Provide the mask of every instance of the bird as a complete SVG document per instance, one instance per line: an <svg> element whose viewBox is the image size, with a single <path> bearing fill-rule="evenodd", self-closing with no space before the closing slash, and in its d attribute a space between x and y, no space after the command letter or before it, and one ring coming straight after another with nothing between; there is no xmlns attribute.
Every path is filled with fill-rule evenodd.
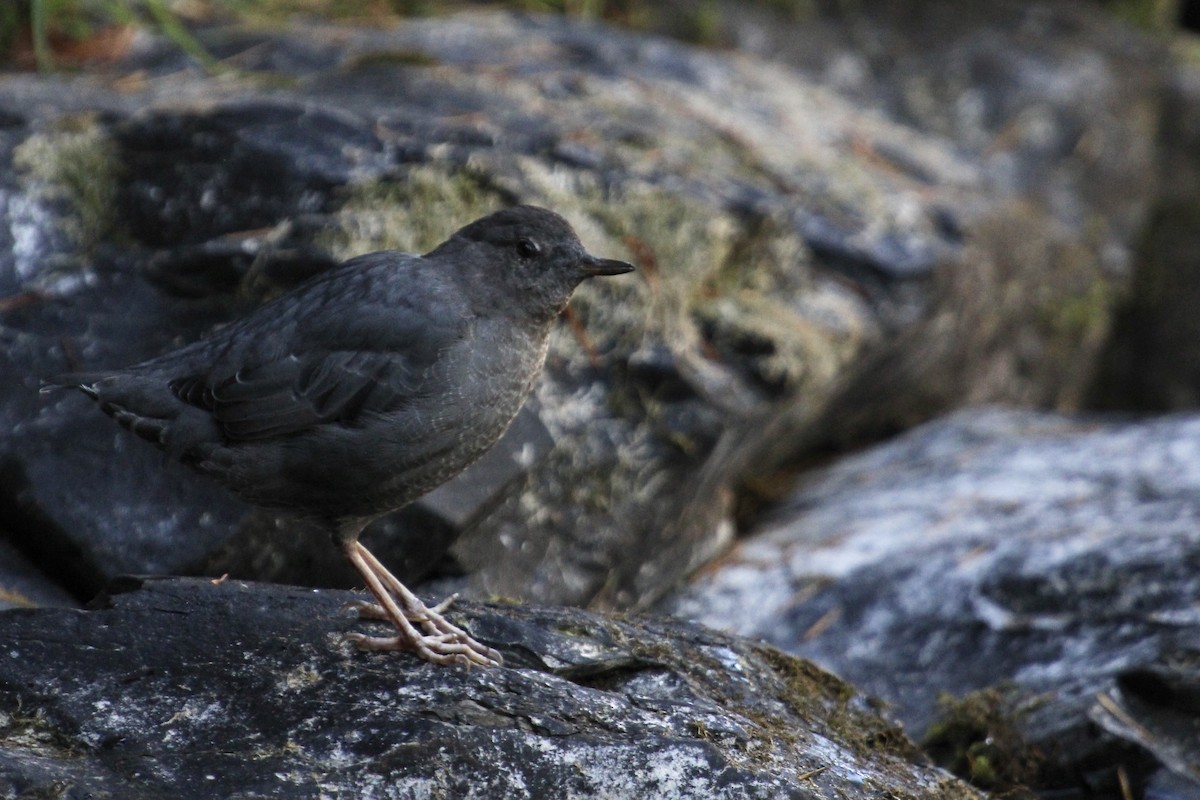
<svg viewBox="0 0 1200 800"><path fill-rule="evenodd" d="M321 525L361 576L375 602L357 603L360 618L390 621L396 632L388 636L348 635L362 649L377 651L411 650L433 664L500 666L502 656L447 619L443 613L457 596L428 607L358 541L370 521L410 503L460 473L497 442L534 388L543 368L552 327L579 284L588 279L632 272L633 264L589 254L566 219L551 210L519 204L474 220L424 256L389 250L354 257L314 277L197 342L121 370L66 373L47 380L45 386L78 388L120 425L255 506L285 511Z"/></svg>

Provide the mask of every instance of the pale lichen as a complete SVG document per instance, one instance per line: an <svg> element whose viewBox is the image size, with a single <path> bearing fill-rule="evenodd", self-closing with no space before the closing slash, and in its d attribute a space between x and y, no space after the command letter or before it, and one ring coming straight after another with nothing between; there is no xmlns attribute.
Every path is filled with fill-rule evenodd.
<svg viewBox="0 0 1200 800"><path fill-rule="evenodd" d="M45 202L62 204L65 214L60 223L63 230L79 250L85 253L113 234L116 222L117 194L121 165L117 145L103 126L90 114L62 119L55 129L32 135L14 149L13 162L28 191Z"/></svg>

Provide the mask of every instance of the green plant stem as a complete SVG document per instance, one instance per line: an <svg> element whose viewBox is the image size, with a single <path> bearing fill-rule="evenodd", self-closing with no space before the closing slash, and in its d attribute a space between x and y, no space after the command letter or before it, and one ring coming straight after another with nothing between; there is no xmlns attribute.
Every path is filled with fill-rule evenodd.
<svg viewBox="0 0 1200 800"><path fill-rule="evenodd" d="M147 9L165 35L190 56L198 61L204 68L210 72L216 71L219 66L218 62L195 37L191 35L178 19L166 6L162 0L145 0Z"/></svg>
<svg viewBox="0 0 1200 800"><path fill-rule="evenodd" d="M31 32L35 58L39 71L50 71L54 68L53 59L48 41L47 22L47 0L31 0Z"/></svg>

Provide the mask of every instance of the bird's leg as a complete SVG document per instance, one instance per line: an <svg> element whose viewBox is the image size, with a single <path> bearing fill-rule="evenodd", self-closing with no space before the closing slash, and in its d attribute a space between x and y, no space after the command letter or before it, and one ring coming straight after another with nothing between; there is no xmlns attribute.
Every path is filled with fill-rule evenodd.
<svg viewBox="0 0 1200 800"><path fill-rule="evenodd" d="M420 623L429 635L435 635L462 632L442 617L440 613L452 606L458 595L453 594L431 608L427 606L395 577L367 548L359 543L360 555L386 588L393 598L400 601L400 609L410 622ZM359 606L360 617L387 621L391 619L388 609L378 604L365 603Z"/></svg>
<svg viewBox="0 0 1200 800"><path fill-rule="evenodd" d="M391 621L387 610L377 603L363 600L348 602L345 607L358 612L360 619L382 621ZM459 596L456 592L434 606L428 607L428 611L437 614L443 612L452 606ZM413 622L423 622L427 617L423 614L417 617L409 616L408 619Z"/></svg>
<svg viewBox="0 0 1200 800"><path fill-rule="evenodd" d="M344 553L362 576L379 606L360 606L360 614L366 609L368 617L384 618L396 627L398 634L392 637L372 637L354 633L348 637L364 649L379 650L413 649L424 659L437 664L460 663L464 665L499 666L502 662L501 654L475 640L466 632L443 617L441 613L449 604L444 602L432 608L427 606L395 577L355 538L347 538L342 545ZM418 630L414 623L418 623L425 632Z"/></svg>

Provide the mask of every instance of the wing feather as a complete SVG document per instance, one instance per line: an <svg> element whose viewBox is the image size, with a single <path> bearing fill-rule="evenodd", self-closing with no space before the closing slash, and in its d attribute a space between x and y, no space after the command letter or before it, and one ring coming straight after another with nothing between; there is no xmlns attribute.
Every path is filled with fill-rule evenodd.
<svg viewBox="0 0 1200 800"><path fill-rule="evenodd" d="M359 302L350 316L339 302L321 302L306 310L304 322L287 328L276 324L276 336L255 329L256 337L244 336L244 347L235 341L200 370L171 380L171 389L179 400L209 411L227 439L232 442L284 437L327 424L353 425L370 415L399 410L425 394L438 391L437 381L446 379L438 361L468 332L468 319L453 303L410 288L404 296L375 297L371 303ZM376 255L358 260L366 268L395 266ZM296 319L301 315L296 308L281 309L278 317ZM368 291L346 281L345 291Z"/></svg>

